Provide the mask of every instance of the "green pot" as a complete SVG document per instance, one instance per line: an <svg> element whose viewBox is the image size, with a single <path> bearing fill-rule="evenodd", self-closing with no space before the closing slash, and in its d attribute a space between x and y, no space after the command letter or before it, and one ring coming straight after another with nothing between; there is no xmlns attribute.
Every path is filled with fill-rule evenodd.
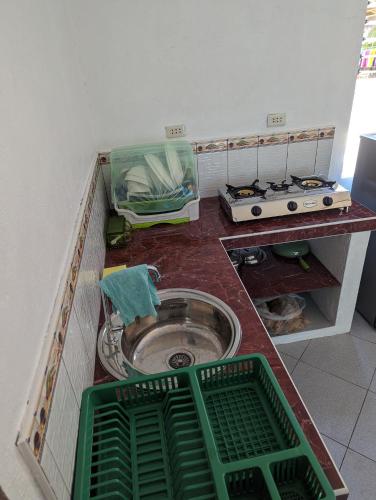
<svg viewBox="0 0 376 500"><path fill-rule="evenodd" d="M310 248L307 241L295 241L297 242L292 242L274 245L272 247L272 251L276 254L282 257L292 259L294 258L299 260L299 263L303 270L308 271L310 270L310 265L302 258L310 252Z"/></svg>

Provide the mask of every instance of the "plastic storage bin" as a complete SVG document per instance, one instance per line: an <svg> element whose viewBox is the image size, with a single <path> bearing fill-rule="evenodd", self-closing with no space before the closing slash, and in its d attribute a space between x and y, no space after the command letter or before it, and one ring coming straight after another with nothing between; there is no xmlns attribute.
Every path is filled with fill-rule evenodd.
<svg viewBox="0 0 376 500"><path fill-rule="evenodd" d="M111 169L111 184L112 200L117 213L124 216L134 226L146 226L161 222L183 222L187 220L194 220L198 218L198 206L199 202L197 166L194 157L191 144L185 140L154 144L131 146L113 150L110 155Z"/></svg>
<svg viewBox="0 0 376 500"><path fill-rule="evenodd" d="M182 499L321 500L334 500L334 494L265 358L260 355L250 355L136 379L131 382L117 382L87 389L83 394L75 475L74 499L161 499L178 500Z"/></svg>

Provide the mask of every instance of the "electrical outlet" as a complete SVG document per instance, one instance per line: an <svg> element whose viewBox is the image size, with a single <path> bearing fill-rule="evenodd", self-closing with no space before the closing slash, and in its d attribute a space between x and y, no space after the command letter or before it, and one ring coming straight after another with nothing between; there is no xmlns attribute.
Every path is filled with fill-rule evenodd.
<svg viewBox="0 0 376 500"><path fill-rule="evenodd" d="M185 126L186 125L182 124L181 125L177 125L167 126L165 128L166 137L169 138L185 137Z"/></svg>
<svg viewBox="0 0 376 500"><path fill-rule="evenodd" d="M267 115L267 126L270 127L277 127L286 125L286 113L272 113Z"/></svg>

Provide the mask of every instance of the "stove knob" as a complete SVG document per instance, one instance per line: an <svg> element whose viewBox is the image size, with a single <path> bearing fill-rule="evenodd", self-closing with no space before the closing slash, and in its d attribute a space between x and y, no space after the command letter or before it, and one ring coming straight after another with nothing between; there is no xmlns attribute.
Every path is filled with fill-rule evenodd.
<svg viewBox="0 0 376 500"><path fill-rule="evenodd" d="M260 216L262 212L262 209L258 206L253 206L251 210L251 213L256 217Z"/></svg>
<svg viewBox="0 0 376 500"><path fill-rule="evenodd" d="M323 204L328 207L332 205L333 203L333 198L329 196L325 196L323 199Z"/></svg>
<svg viewBox="0 0 376 500"><path fill-rule="evenodd" d="M294 201L289 201L287 205L287 207L289 211L293 211L297 210L298 206L298 204Z"/></svg>

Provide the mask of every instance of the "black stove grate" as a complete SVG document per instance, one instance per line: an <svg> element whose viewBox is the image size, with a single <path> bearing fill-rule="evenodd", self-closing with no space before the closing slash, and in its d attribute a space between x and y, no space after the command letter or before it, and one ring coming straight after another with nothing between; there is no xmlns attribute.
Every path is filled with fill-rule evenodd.
<svg viewBox="0 0 376 500"><path fill-rule="evenodd" d="M269 184L269 189L276 192L287 192L289 188L290 187L294 184L292 183L288 183L286 182L288 181L284 180L280 182L279 183L271 181L267 181L267 184Z"/></svg>
<svg viewBox="0 0 376 500"><path fill-rule="evenodd" d="M233 199L245 199L257 197L265 197L266 189L261 189L258 185L259 180L257 178L251 185L233 186L226 183L227 191Z"/></svg>
<svg viewBox="0 0 376 500"><path fill-rule="evenodd" d="M311 176L301 177L290 175L292 182L300 188L304 190L312 190L326 188L333 188L337 181L330 181L322 177L318 176Z"/></svg>

